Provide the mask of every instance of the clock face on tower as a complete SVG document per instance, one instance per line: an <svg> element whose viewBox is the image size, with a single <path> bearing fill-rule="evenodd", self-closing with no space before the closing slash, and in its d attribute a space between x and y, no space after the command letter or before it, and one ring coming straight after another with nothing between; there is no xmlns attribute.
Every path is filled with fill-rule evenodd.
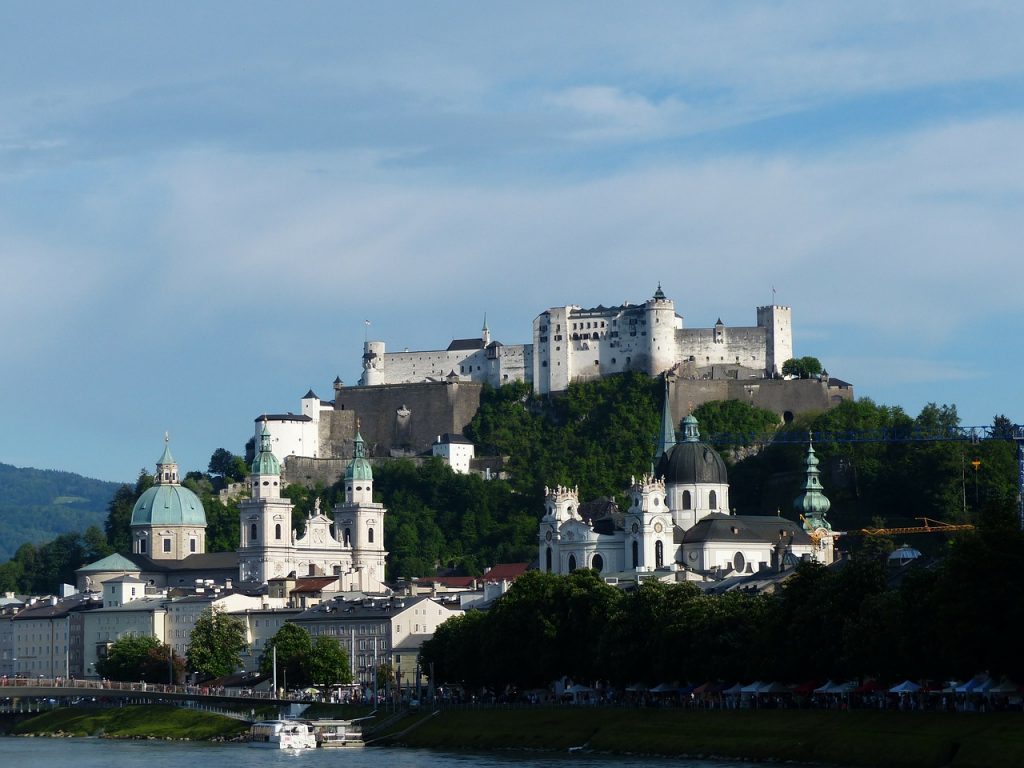
<svg viewBox="0 0 1024 768"><path fill-rule="evenodd" d="M660 521L655 523L654 528L654 529L656 533L661 533L663 530L663 526L661 522Z"/></svg>
<svg viewBox="0 0 1024 768"><path fill-rule="evenodd" d="M632 533L635 534L639 531L639 526L637 522L633 522L631 528Z"/></svg>
<svg viewBox="0 0 1024 768"><path fill-rule="evenodd" d="M547 541L551 541L553 537L552 532L553 531L549 530L545 533L545 537Z"/></svg>

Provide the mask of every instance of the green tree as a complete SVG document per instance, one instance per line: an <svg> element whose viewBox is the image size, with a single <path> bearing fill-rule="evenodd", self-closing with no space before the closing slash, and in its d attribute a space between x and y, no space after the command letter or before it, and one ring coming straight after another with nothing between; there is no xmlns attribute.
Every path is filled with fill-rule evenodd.
<svg viewBox="0 0 1024 768"><path fill-rule="evenodd" d="M820 375L824 371L821 363L816 357L808 356L798 358L791 358L784 362L782 369L783 375L790 376L796 376L800 378L809 378Z"/></svg>
<svg viewBox="0 0 1024 768"><path fill-rule="evenodd" d="M346 685L352 682L352 678L349 657L347 652L335 638L321 635L313 642L305 664L305 677L311 684L323 689L327 689L336 685Z"/></svg>
<svg viewBox="0 0 1024 768"><path fill-rule="evenodd" d="M202 612L191 632L189 644L186 651L189 668L207 679L229 675L238 669L242 664L241 654L247 647L245 626L241 621L216 609L207 609Z"/></svg>
<svg viewBox="0 0 1024 768"><path fill-rule="evenodd" d="M125 635L113 642L107 650L107 654L97 662L96 670L99 675L112 680L123 681L135 681L142 680L151 660L150 654L159 651L162 645L157 638L150 635Z"/></svg>
<svg viewBox="0 0 1024 768"><path fill-rule="evenodd" d="M278 678L274 687L284 687L286 680L289 687L301 687L308 682L306 675L307 664L312 648L311 636L302 628L292 623L285 623L267 643L260 659L260 669L262 673L269 674L273 671L275 648Z"/></svg>
<svg viewBox="0 0 1024 768"><path fill-rule="evenodd" d="M224 448L218 448L212 454L209 462L208 469L209 474L221 479L223 485L232 482L238 482L245 479L249 470L244 458L236 455Z"/></svg>
<svg viewBox="0 0 1024 768"><path fill-rule="evenodd" d="M126 554L131 552L131 517L134 506L143 492L154 484L154 478L144 470L141 470L134 486L126 484L120 486L115 493L108 507L108 513L104 528L109 545L117 552Z"/></svg>
<svg viewBox="0 0 1024 768"><path fill-rule="evenodd" d="M753 406L738 400L709 401L697 407L692 413L698 421L701 435L706 438L715 435L731 435L729 443L716 443L733 447L750 444L752 437L774 432L780 423L780 418L774 412Z"/></svg>

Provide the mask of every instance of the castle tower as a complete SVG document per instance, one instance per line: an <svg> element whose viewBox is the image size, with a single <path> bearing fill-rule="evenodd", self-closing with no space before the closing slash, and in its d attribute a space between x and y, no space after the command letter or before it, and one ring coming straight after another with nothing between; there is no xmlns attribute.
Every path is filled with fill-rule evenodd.
<svg viewBox="0 0 1024 768"><path fill-rule="evenodd" d="M289 499L281 497L281 466L271 449L272 439L266 422L262 423L259 448L250 469L249 483L251 496L239 504L240 539L239 552L239 581L266 583L269 579L287 575L292 568L289 554L292 543L291 517L292 505Z"/></svg>
<svg viewBox="0 0 1024 768"><path fill-rule="evenodd" d="M133 508L131 520L132 544L133 553L147 556L155 560L181 560L191 555L205 552L205 532L207 525L204 508L195 493L180 484L178 466L169 449L169 438L165 433L165 448L156 465L155 484L143 493Z"/></svg>
<svg viewBox="0 0 1024 768"><path fill-rule="evenodd" d="M383 383L383 370L385 350L385 343L381 341L364 341L363 368L363 373L358 384L365 386L373 386Z"/></svg>
<svg viewBox="0 0 1024 768"><path fill-rule="evenodd" d="M757 307L757 326L766 330L766 349L765 368L766 374L770 376L781 373L782 367L785 362L793 357L792 328L791 308L786 306L773 305Z"/></svg>
<svg viewBox="0 0 1024 768"><path fill-rule="evenodd" d="M666 297L659 283L653 298L645 302L648 336L648 375L656 376L673 367L677 361L677 347L675 335L676 325L674 302Z"/></svg>

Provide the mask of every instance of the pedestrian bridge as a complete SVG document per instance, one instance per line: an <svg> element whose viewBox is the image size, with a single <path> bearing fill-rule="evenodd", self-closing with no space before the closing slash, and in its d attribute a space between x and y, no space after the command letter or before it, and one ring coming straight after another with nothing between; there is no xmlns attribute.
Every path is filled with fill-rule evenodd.
<svg viewBox="0 0 1024 768"><path fill-rule="evenodd" d="M0 703L9 705L16 700L55 699L59 700L82 699L116 699L134 701L177 703L192 702L214 704L268 704L281 706L313 703L317 700L309 697L292 698L282 698L271 691L261 691L248 688L228 688L199 685L174 685L89 679L5 677L0 678Z"/></svg>

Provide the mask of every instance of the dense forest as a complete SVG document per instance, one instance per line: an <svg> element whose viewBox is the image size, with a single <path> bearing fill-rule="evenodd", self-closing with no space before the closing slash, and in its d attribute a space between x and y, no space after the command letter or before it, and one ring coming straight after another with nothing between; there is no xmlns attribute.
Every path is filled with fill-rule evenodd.
<svg viewBox="0 0 1024 768"><path fill-rule="evenodd" d="M106 515L107 505L118 486L114 483L91 479L69 472L16 467L0 463L0 488L4 489L0 497L0 562L7 561L22 542L42 543L64 533L84 531L89 525L102 525Z"/></svg>
<svg viewBox="0 0 1024 768"><path fill-rule="evenodd" d="M660 422L662 382L640 374L628 374L572 385L564 395L538 398L522 382L484 391L480 408L466 431L482 455L504 456L508 480L455 474L438 459L383 461L375 465L375 497L389 509L385 527L389 579L428 575L440 568L476 575L497 562L533 561L544 487L559 484L578 485L581 501L621 497L630 479L651 469ZM1017 491L1014 446L1010 439L976 442L872 443L818 441L815 446L822 463L824 490L833 503L829 517L836 530L850 530L873 524L912 525L915 517L982 522L985 509L1011 505ZM960 424L955 406L929 404L915 417L865 398L782 425L775 414L736 401L707 403L694 410L704 439L715 441L729 465L731 505L741 514L789 514L802 480L806 443L772 439L786 433L832 435L896 428L934 433ZM9 563L0 565L0 588L21 591L48 591L61 581L72 581L74 569L105 551L129 552L129 519L136 499L153 481L144 471L134 484L119 486L108 505L102 532L70 533L46 545L24 544ZM238 544L238 503L221 503L216 491L245 474L244 459L220 447L213 454L206 472L189 472L183 482L199 495L207 512L207 551L232 551ZM329 487L288 486L284 492L294 501L293 526L299 532L318 498L326 510L344 497L341 482ZM946 545L939 537L919 537L914 546L936 553ZM1009 437L1010 420L1000 416L994 420L995 434ZM843 545L856 548L860 540L849 536Z"/></svg>

